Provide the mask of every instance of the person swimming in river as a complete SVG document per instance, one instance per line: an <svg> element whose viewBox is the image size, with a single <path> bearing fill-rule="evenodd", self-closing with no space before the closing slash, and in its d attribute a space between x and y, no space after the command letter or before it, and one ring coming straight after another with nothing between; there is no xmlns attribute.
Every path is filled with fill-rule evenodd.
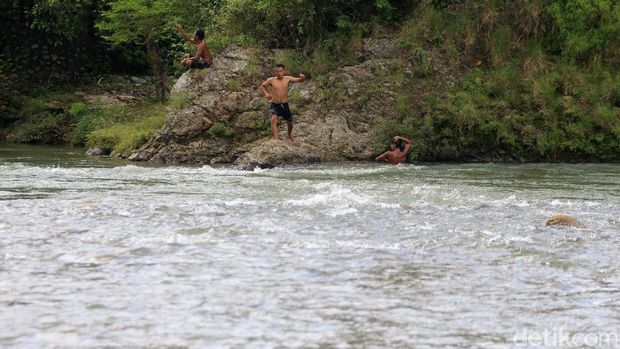
<svg viewBox="0 0 620 349"><path fill-rule="evenodd" d="M275 68L275 76L268 79L259 86L261 90L270 103L271 129L273 139L277 140L279 139L277 122L280 115L287 122L288 139L294 141L295 139L292 134L293 124L293 118L287 101L288 99L288 91L289 83L296 83L305 81L305 75L300 73L298 78L291 76L284 75L285 67L283 64L277 64ZM266 90L270 85L272 94L271 94Z"/></svg>
<svg viewBox="0 0 620 349"><path fill-rule="evenodd" d="M374 161L383 161L388 162L392 164L401 164L405 162L408 154L412 148L411 144L411 140L400 136L396 136L391 139L390 145L390 150L377 157ZM404 146L401 144L398 143L404 143Z"/></svg>
<svg viewBox="0 0 620 349"><path fill-rule="evenodd" d="M202 69L210 67L213 63L213 59L209 50L204 40L205 34L204 30L200 29L196 30L193 36L189 35L186 30L183 26L177 23L175 26L181 33L186 40L193 43L197 45L196 55L193 57L188 53L186 53L180 63L182 65L189 68L198 69Z"/></svg>

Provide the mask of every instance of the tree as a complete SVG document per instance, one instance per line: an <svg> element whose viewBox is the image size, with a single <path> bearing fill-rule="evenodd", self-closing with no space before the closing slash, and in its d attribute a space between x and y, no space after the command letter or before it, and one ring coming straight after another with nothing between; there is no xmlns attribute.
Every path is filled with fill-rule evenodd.
<svg viewBox="0 0 620 349"><path fill-rule="evenodd" d="M82 77L86 74L104 70L106 66L100 38L95 33L94 24L100 10L105 5L100 0L13 0L11 1L0 1L0 21L3 27L3 33L0 37L0 61L4 61L5 69L19 75L21 81L45 83L71 81Z"/></svg>
<svg viewBox="0 0 620 349"><path fill-rule="evenodd" d="M136 43L143 43L146 48L150 66L158 89L159 99L166 100L168 93L168 88L166 84L167 76L164 63L157 43L157 39L162 30L162 26L169 17L173 16L173 1L133 0L118 0L111 3L109 9L103 12L102 18L96 25L101 32L103 37L113 44Z"/></svg>

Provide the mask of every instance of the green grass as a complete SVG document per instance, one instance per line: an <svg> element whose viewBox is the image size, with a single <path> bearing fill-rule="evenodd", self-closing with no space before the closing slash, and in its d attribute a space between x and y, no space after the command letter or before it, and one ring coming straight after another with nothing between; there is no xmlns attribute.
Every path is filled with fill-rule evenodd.
<svg viewBox="0 0 620 349"><path fill-rule="evenodd" d="M428 94L424 100L417 102L412 91L395 85L395 114L387 115L376 130L375 143L379 152L389 138L397 133L414 139L414 148L410 159L434 161L467 161L475 158L493 160L562 161L620 161L620 104L618 100L618 78L611 67L584 68L570 61L557 60L551 61L538 50L531 50L536 56L525 66L523 56L505 57L506 61L502 65L470 70L459 79L457 84L439 96L435 93ZM428 112L423 117L415 111L419 109Z"/></svg>
<svg viewBox="0 0 620 349"><path fill-rule="evenodd" d="M165 121L165 105L151 103L132 108L128 111L133 115L132 120L119 123L109 123L108 126L96 129L87 134L86 147L91 148L98 147L112 152L118 156L124 157L128 156L149 140L163 125Z"/></svg>
<svg viewBox="0 0 620 349"><path fill-rule="evenodd" d="M228 138L232 137L234 135L234 131L227 123L221 122L215 122L209 129L207 132L209 135L213 137Z"/></svg>
<svg viewBox="0 0 620 349"><path fill-rule="evenodd" d="M301 101L301 94L299 90L295 89L291 90L290 90L288 98L290 102L296 103L300 101Z"/></svg>
<svg viewBox="0 0 620 349"><path fill-rule="evenodd" d="M118 156L125 157L130 155L141 146L147 142L161 127L164 123L165 117L159 115L155 115L142 120L126 124L119 124L92 132L88 135L87 148L99 147L111 151Z"/></svg>
<svg viewBox="0 0 620 349"><path fill-rule="evenodd" d="M36 90L32 90L22 94L10 94L8 102L11 108L4 112L10 114L6 117L13 121L7 133L7 138L8 142L23 143L48 144L63 144L67 143L69 134L75 119L70 113L67 113L63 110L67 108L80 99L71 91L63 88L58 91L54 91L50 92L44 89Z"/></svg>
<svg viewBox="0 0 620 349"><path fill-rule="evenodd" d="M168 104L171 108L175 110L179 110L183 108L187 103L190 100L194 97L193 94L183 91L184 92L179 92L171 95L169 99Z"/></svg>
<svg viewBox="0 0 620 349"><path fill-rule="evenodd" d="M227 86L230 91L240 91L241 89L241 85L239 81L235 79L232 79L227 82Z"/></svg>

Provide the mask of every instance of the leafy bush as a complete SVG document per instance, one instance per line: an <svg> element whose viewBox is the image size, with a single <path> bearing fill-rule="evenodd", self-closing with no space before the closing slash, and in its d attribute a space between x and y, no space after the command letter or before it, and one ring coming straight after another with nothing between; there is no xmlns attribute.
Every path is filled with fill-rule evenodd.
<svg viewBox="0 0 620 349"><path fill-rule="evenodd" d="M170 96L170 98L168 102L168 105L173 109L178 110L182 109L193 96L192 96L187 92L179 92Z"/></svg>
<svg viewBox="0 0 620 349"><path fill-rule="evenodd" d="M215 122L208 130L207 132L210 136L215 137L229 138L233 136L234 135L234 131L230 126L223 122Z"/></svg>
<svg viewBox="0 0 620 349"><path fill-rule="evenodd" d="M69 109L68 112L71 117L75 119L78 119L86 113L88 112L88 106L83 102L76 102L78 103L73 103Z"/></svg>
<svg viewBox="0 0 620 349"><path fill-rule="evenodd" d="M165 117L162 107L160 112L128 123L115 124L111 126L94 131L88 134L87 139L86 146L90 148L99 147L111 151L116 155L124 157L129 155L149 140L163 125L165 121Z"/></svg>
<svg viewBox="0 0 620 349"><path fill-rule="evenodd" d="M71 120L65 116L61 115L61 116L49 113L45 113L26 123L22 123L17 126L13 132L7 136L9 142L20 143L47 144L64 144L67 140L66 138L71 126Z"/></svg>
<svg viewBox="0 0 620 349"><path fill-rule="evenodd" d="M241 90L241 86L239 81L235 79L232 79L227 82L227 86L230 91L239 91Z"/></svg>

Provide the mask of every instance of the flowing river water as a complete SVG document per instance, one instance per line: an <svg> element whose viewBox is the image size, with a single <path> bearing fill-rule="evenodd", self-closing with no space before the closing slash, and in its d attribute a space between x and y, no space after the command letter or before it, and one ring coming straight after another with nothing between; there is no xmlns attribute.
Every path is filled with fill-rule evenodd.
<svg viewBox="0 0 620 349"><path fill-rule="evenodd" d="M318 348L468 348L617 346L620 342L620 164L426 164L395 166L371 163L317 164L247 172L228 167L156 166L85 157L82 150L0 145L0 347L30 348L264 348L287 347ZM554 213L568 213L583 222L587 228L545 227L545 218Z"/></svg>

